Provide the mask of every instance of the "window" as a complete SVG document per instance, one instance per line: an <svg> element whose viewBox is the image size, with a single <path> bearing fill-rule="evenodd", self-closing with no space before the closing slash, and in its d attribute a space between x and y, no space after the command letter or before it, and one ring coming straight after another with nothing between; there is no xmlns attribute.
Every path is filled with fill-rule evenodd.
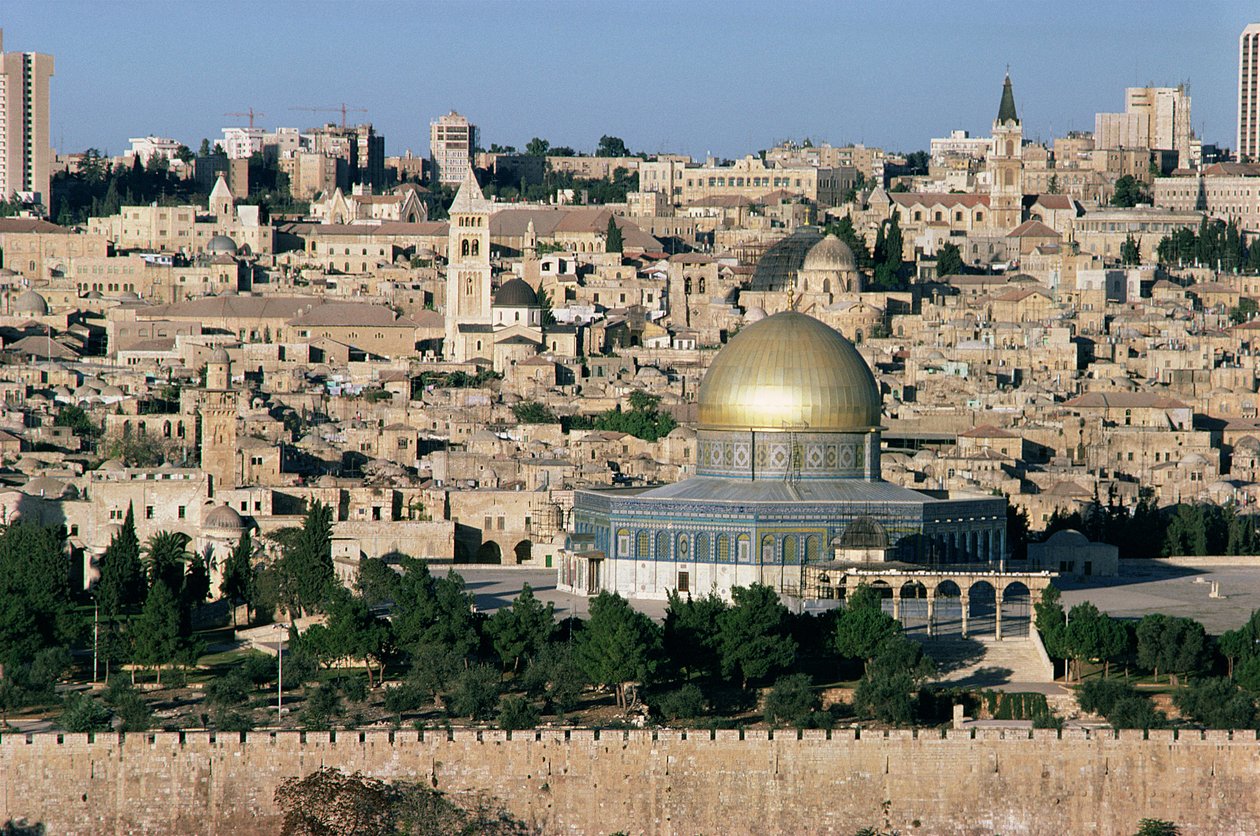
<svg viewBox="0 0 1260 836"><path fill-rule="evenodd" d="M145 519L150 520L154 519L155 513L154 506L145 506Z"/></svg>
<svg viewBox="0 0 1260 836"><path fill-rule="evenodd" d="M678 582L677 591L681 593L684 592L689 592L689 572L678 572Z"/></svg>
<svg viewBox="0 0 1260 836"><path fill-rule="evenodd" d="M177 517L182 520L186 518L186 506L180 505L177 509Z"/></svg>

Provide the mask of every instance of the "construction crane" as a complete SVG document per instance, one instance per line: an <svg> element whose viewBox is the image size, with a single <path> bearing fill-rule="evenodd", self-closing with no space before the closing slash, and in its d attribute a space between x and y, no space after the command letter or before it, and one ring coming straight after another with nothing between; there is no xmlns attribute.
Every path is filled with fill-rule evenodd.
<svg viewBox="0 0 1260 836"><path fill-rule="evenodd" d="M255 117L265 116L265 113L257 112L251 107L246 112L229 112L224 114L225 116L242 117L248 117L249 129L253 129L255 124Z"/></svg>
<svg viewBox="0 0 1260 836"><path fill-rule="evenodd" d="M289 108L292 110L296 110L312 112L339 112L341 115L341 129L347 128L347 113L351 112L368 113L367 108L349 106L344 102L338 105L322 107L311 107L307 106Z"/></svg>

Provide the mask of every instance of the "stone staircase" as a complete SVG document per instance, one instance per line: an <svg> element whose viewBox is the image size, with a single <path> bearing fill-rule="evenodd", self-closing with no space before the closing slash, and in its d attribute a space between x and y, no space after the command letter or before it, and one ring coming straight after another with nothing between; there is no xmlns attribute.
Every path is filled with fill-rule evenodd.
<svg viewBox="0 0 1260 836"><path fill-rule="evenodd" d="M1057 693L1062 689L1054 684L1031 640L1021 638L998 641L988 637L980 639L953 636L929 638L920 635L912 637L921 644L925 653L937 662L940 672L937 681L943 684L1014 691L1041 691L1047 693Z"/></svg>

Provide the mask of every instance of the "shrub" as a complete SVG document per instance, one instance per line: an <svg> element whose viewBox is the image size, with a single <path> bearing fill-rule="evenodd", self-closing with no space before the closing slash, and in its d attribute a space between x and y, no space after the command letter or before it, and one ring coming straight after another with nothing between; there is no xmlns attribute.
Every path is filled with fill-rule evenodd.
<svg viewBox="0 0 1260 836"><path fill-rule="evenodd" d="M499 696L499 674L488 665L474 665L467 668L456 677L452 690L447 696L447 705L451 714L475 720L487 718L496 706Z"/></svg>
<svg viewBox="0 0 1260 836"><path fill-rule="evenodd" d="M767 723L774 724L782 723L799 727L806 725L814 713L820 706L819 696L814 690L809 676L802 674L792 674L778 679L765 698L764 716Z"/></svg>
<svg viewBox="0 0 1260 836"><path fill-rule="evenodd" d="M537 726L540 716L536 707L528 700L519 696L512 695L503 697L500 703L497 721L499 728L507 730L529 729Z"/></svg>
<svg viewBox="0 0 1260 836"><path fill-rule="evenodd" d="M67 696L64 701L64 708L58 723L64 730L77 733L104 731L109 730L111 717L109 710L99 702L82 693L74 693Z"/></svg>
<svg viewBox="0 0 1260 836"><path fill-rule="evenodd" d="M655 702L655 707L658 713L666 720L693 719L701 717L706 713L706 702L702 691L698 686L689 683L676 690L662 693Z"/></svg>
<svg viewBox="0 0 1260 836"><path fill-rule="evenodd" d="M1124 699L1137 697L1137 691L1130 685L1121 681L1103 678L1085 681L1077 690L1077 701L1082 711L1103 716L1109 715L1117 702Z"/></svg>

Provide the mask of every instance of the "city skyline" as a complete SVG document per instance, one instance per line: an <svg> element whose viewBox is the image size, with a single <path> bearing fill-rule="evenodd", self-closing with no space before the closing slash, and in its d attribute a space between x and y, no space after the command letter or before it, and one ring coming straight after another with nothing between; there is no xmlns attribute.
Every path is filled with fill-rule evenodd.
<svg viewBox="0 0 1260 836"><path fill-rule="evenodd" d="M1046 37L1044 15L1027 9L976 3L976 13L937 21L938 9L926 3L896 3L894 25L887 7L807 4L776 10L773 15L701 2L675 9L654 3L638 5L645 24L609 29L607 4L375 3L366 6L389 26L340 43L345 25L311 7L284 2L270 5L271 20L284 19L287 37L277 40L266 26L224 28L221 36L194 18L145 1L119 5L131 14L100 19L99 6L76 2L37 3L17 0L2 21L8 50L54 54L58 64L52 84L52 140L58 151L123 151L128 136L166 134L192 145L244 120L224 114L256 109L260 126L306 126L340 118L303 109L347 103L387 138L387 153L427 155L429 123L453 108L481 127L483 143L522 146L534 135L590 152L602 134L620 135L633 150L737 157L791 138L916 150L957 128L983 136L995 112L1003 73L1009 64L1028 138L1046 140L1071 130L1092 130L1094 113L1121 110L1126 86L1190 84L1194 129L1204 141L1232 147L1236 134L1237 36L1256 13L1250 3L1202 3L1191 13L1167 3L1143 4L1144 16L1135 24L1131 5L1055 7L1090 15L1091 25L1068 38ZM213 7L223 21L252 13L247 5L231 2ZM99 95L102 88L122 90L115 98Z"/></svg>

